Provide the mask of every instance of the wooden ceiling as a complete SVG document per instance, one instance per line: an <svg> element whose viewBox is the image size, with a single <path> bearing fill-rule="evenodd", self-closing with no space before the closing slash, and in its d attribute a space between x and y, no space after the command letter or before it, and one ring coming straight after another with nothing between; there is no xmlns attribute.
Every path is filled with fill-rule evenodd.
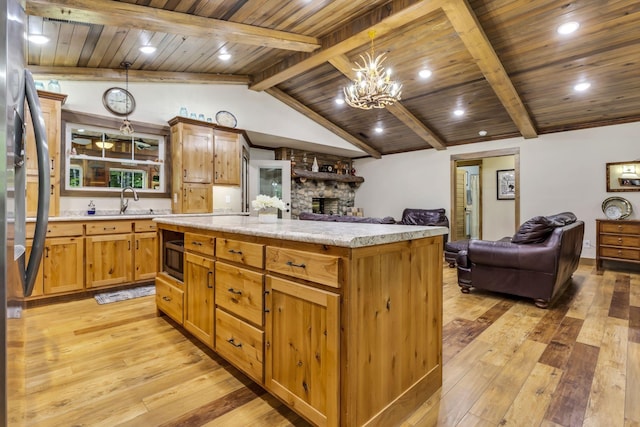
<svg viewBox="0 0 640 427"><path fill-rule="evenodd" d="M123 78L122 61L131 62L130 81L248 84L250 89L266 92L297 109L372 156L432 148L443 150L450 146L518 136L533 138L546 133L640 120L640 3L636 0L331 0L130 0L27 0L29 34L46 34L51 40L47 45L28 44L28 65L39 78L110 80ZM334 103L352 76L352 63L371 47L368 32L375 29L375 53L387 52L386 64L393 68L394 77L403 83L402 101L386 109L365 111ZM557 26L568 21L580 22L580 28L570 36L556 33ZM587 80L592 86L585 92L575 92L572 86ZM149 44L158 48L151 56L141 53L137 48ZM429 79L420 79L417 72L426 67L434 73ZM217 57L223 51L233 56L226 62ZM457 107L466 111L460 118L452 114ZM374 132L375 127L382 127L383 133Z"/></svg>

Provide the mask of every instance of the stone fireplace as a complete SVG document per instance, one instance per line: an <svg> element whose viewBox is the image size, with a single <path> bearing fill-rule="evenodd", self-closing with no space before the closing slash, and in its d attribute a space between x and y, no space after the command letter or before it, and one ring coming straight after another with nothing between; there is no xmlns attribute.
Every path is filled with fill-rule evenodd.
<svg viewBox="0 0 640 427"><path fill-rule="evenodd" d="M299 182L296 179L292 180L291 197L291 210L292 218L297 219L301 212L309 212L344 215L354 206L355 196L355 189L349 183L330 181L322 181L308 180L304 182Z"/></svg>

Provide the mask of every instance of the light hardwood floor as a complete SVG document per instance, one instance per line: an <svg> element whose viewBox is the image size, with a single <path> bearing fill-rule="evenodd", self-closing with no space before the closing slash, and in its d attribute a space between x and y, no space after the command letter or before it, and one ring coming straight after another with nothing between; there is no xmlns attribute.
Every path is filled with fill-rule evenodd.
<svg viewBox="0 0 640 427"><path fill-rule="evenodd" d="M640 426L640 274L610 271L597 274L593 266L580 266L568 291L550 310L538 309L529 301L478 291L465 295L458 290L454 269L444 268L443 387L408 418L402 426L582 426L623 427ZM28 420L31 426L304 426L309 425L204 346L191 339L165 317L157 317L153 296L99 306L93 298L27 309L29 337L27 364Z"/></svg>

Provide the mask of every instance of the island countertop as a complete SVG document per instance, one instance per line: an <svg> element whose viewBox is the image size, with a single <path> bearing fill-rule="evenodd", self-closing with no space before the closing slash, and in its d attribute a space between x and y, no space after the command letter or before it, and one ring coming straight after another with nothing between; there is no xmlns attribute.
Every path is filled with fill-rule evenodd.
<svg viewBox="0 0 640 427"><path fill-rule="evenodd" d="M189 227L213 231L233 233L303 242L354 248L404 241L446 234L449 230L445 227L431 226L419 226L392 224L352 223L279 219L276 223L259 223L257 217L237 216L177 216L171 216L157 217L153 220L161 224Z"/></svg>

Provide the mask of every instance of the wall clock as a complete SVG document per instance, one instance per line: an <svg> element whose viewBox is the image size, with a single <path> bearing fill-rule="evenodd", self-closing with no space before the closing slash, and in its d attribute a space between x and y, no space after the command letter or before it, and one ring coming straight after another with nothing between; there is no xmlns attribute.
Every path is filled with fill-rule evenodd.
<svg viewBox="0 0 640 427"><path fill-rule="evenodd" d="M113 114L117 116L126 116L132 113L135 109L136 104L133 96L131 93L124 89L116 87L112 87L105 91L102 98L104 107Z"/></svg>

